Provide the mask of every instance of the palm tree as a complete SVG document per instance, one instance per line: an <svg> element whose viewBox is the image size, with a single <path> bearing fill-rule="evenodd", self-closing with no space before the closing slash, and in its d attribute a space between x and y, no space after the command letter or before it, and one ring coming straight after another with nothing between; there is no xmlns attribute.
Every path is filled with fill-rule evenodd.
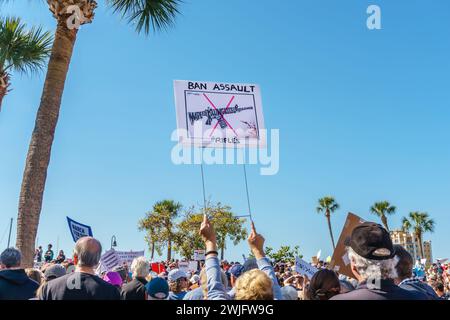
<svg viewBox="0 0 450 320"><path fill-rule="evenodd" d="M339 209L339 205L335 200L334 198L330 196L326 196L318 200L318 207L316 208L317 212L318 213L322 213L324 212L327 219L328 226L332 243L333 247L333 251L335 248L335 243L332 230L330 217L331 219L331 213L332 213Z"/></svg>
<svg viewBox="0 0 450 320"><path fill-rule="evenodd" d="M387 215L391 215L395 214L396 210L396 207L392 205L387 201L380 201L382 202L377 202L370 208L370 212L373 214L377 215L381 219L382 223L386 229L388 232L389 230L386 214Z"/></svg>
<svg viewBox="0 0 450 320"><path fill-rule="evenodd" d="M56 20L57 26L43 91L28 151L22 183L19 203L17 225L17 246L23 253L23 265L27 267L32 266L35 239L40 216L46 179L56 127L59 115L62 97L70 63L79 27L93 21L97 3L93 0L47 0L51 12ZM120 15L130 23L134 25L138 33L143 32L147 35L151 31L158 31L172 25L177 14L181 0L106 0L106 4L116 13Z"/></svg>
<svg viewBox="0 0 450 320"><path fill-rule="evenodd" d="M434 232L435 223L433 219L430 219L428 213L424 212L419 212L415 211L409 213L409 220L406 216L402 220L402 230L405 232L410 232L411 228L413 231L414 238L418 240L421 259L425 258L424 257L423 244L423 234L426 232Z"/></svg>
<svg viewBox="0 0 450 320"><path fill-rule="evenodd" d="M42 28L32 28L26 31L26 27L19 18L10 17L8 18L0 18L0 110L1 112L2 102L4 98L9 92L11 72L14 71L23 74L32 74L43 69L46 60L50 54L51 44L53 40L51 34L42 30Z"/></svg>
<svg viewBox="0 0 450 320"><path fill-rule="evenodd" d="M147 239L150 240L152 255L153 256L155 248L160 248L163 246L167 246L167 260L170 261L172 257L173 242L176 240L176 219L179 215L182 208L181 204L172 200L165 200L155 203L151 211L147 213L145 218L139 221L139 229L148 231L148 235Z"/></svg>

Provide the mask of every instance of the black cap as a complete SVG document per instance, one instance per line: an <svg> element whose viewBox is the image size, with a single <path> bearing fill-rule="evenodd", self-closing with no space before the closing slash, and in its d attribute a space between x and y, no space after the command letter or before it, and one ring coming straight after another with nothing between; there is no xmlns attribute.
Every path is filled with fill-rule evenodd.
<svg viewBox="0 0 450 320"><path fill-rule="evenodd" d="M378 224L371 222L366 222L354 228L350 238L346 240L346 245L351 247L357 254L364 258L374 260L385 260L393 258L395 256L395 252L393 244L388 231Z"/></svg>

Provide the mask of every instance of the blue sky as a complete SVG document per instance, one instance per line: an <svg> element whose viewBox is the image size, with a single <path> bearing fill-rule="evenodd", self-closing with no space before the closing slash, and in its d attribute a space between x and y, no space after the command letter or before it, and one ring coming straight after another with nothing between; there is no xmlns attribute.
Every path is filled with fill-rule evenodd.
<svg viewBox="0 0 450 320"><path fill-rule="evenodd" d="M55 244L69 253L74 245L67 228L66 215L92 226L95 234L107 248L112 235L116 235L120 250L140 250L145 247L144 234L137 231L137 222L159 199L172 198L188 206L202 203L200 168L196 166L174 166L169 155L173 146L170 136L176 125L173 92L173 79L259 83L262 90L266 127L280 129L280 172L274 176L261 176L257 165L248 167L249 187L256 226L270 246L299 245L302 253L308 258L321 249L324 257L332 253L325 218L315 213L317 199L328 194L335 196L342 208L332 217L334 234L338 237L348 210L374 221L368 209L375 201L388 200L398 207L398 213L389 219L391 227L399 227L401 218L412 210L427 211L436 220L436 232L425 237L433 242L434 257L448 257L447 232L450 227L450 154L449 147L450 93L448 89L450 69L450 4L447 0L349 1L321 0L284 1L282 5L269 0L225 1L189 0L180 7L182 13L173 29L148 37L140 36L101 2L93 24L82 27L79 33L65 91L50 165L38 235L40 245ZM0 118L0 238L6 230L9 217L16 217L19 192L26 154L42 89L44 74L33 78L13 74L13 90L4 102ZM246 214L245 192L241 166L209 166L205 168L207 192L211 199L231 205L237 214ZM20 15L28 24L42 24L47 30L54 30L55 23L43 1L17 1L2 8L2 14ZM370 31L366 28L366 10L369 4L379 4L382 11L382 30ZM238 259L249 251L245 242L235 247L230 244L226 257L231 260ZM3 236L0 246L7 246Z"/></svg>

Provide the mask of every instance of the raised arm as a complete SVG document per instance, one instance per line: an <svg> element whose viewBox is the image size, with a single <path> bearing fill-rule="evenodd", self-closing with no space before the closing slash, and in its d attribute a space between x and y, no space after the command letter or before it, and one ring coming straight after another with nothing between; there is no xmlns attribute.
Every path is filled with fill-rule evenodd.
<svg viewBox="0 0 450 320"><path fill-rule="evenodd" d="M253 221L251 223L251 232L248 241L251 250L257 261L258 266L260 270L264 271L269 277L272 281L274 299L278 300L282 300L283 298L281 290L272 265L269 260L265 255L264 248L263 250L265 240L263 236L257 233Z"/></svg>
<svg viewBox="0 0 450 320"><path fill-rule="evenodd" d="M226 292L221 280L221 274L219 261L218 257L217 248L216 235L213 227L210 223L206 215L204 215L204 218L200 228L200 234L205 242L206 250L206 254L205 265L207 278L208 300L228 300L230 299Z"/></svg>

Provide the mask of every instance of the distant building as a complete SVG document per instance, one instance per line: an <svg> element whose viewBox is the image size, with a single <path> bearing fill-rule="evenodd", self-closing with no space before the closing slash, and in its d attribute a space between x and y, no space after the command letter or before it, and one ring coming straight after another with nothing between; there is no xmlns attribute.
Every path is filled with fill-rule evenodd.
<svg viewBox="0 0 450 320"><path fill-rule="evenodd" d="M423 242L424 258L428 259L427 260L427 264L431 264L433 261L432 250L431 241L425 241Z"/></svg>
<svg viewBox="0 0 450 320"><path fill-rule="evenodd" d="M390 232L391 238L394 244L397 244L402 246L410 253L414 260L420 260L420 249L419 244L417 239L413 239L415 238L412 233L408 233L401 230L394 230ZM423 241L424 258L427 258L426 264L428 265L432 263L432 254L431 241Z"/></svg>

